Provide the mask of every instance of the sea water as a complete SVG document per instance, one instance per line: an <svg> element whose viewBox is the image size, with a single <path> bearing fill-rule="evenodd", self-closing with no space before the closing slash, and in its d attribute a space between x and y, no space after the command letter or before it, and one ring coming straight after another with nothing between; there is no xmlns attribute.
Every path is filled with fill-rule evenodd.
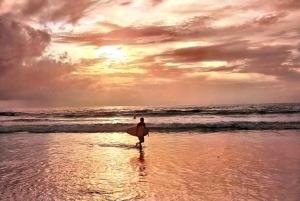
<svg viewBox="0 0 300 201"><path fill-rule="evenodd" d="M300 151L299 104L267 104L261 105L219 106L209 107L125 107L93 108L25 109L1 111L0 144L0 200L188 200L300 200ZM146 138L142 149L134 146L138 139L125 133L127 127L137 124L142 115L151 131Z"/></svg>
<svg viewBox="0 0 300 201"><path fill-rule="evenodd" d="M175 132L188 131L213 131L236 130L275 130L300 129L300 104L275 104L243 105L203 106L153 107L132 107L134 106L87 108L71 108L31 109L20 109L0 111L0 133L14 133L18 132L41 133L57 133L84 132L88 133L101 132L124 132L129 127L138 123L140 117L144 117L147 125L152 131L171 131Z"/></svg>

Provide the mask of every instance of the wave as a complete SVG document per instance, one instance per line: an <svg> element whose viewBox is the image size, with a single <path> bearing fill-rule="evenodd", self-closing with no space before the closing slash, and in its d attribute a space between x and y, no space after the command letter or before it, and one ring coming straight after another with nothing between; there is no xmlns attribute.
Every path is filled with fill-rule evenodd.
<svg viewBox="0 0 300 201"><path fill-rule="evenodd" d="M203 107L141 107L139 110L134 107L121 108L89 108L81 109L76 108L68 109L38 110L30 112L26 111L8 111L0 112L0 116L15 117L53 118L64 118L68 119L89 118L123 117L133 117L137 116L152 117L184 116L191 115L216 115L220 116L235 115L255 115L278 114L300 114L300 104L262 104L258 105L236 105L207 107L201 106Z"/></svg>
<svg viewBox="0 0 300 201"><path fill-rule="evenodd" d="M15 116L16 113L14 112L0 112L0 116Z"/></svg>
<svg viewBox="0 0 300 201"><path fill-rule="evenodd" d="M219 123L193 124L182 124L178 123L166 124L149 124L148 127L151 132L212 132L224 131L247 130L281 130L296 129L300 129L300 122L217 122ZM87 125L77 124L43 125L22 125L4 126L0 126L0 133L17 133L21 132L36 133L87 133L110 132L125 132L129 127L136 126L131 124L123 124L119 123L117 124L91 124Z"/></svg>

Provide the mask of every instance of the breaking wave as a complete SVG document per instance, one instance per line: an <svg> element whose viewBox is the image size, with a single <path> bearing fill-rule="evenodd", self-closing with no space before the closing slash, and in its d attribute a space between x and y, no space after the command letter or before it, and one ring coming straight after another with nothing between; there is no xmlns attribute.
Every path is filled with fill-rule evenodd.
<svg viewBox="0 0 300 201"><path fill-rule="evenodd" d="M6 111L0 111L0 133L14 133L18 132L41 133L86 133L109 132L125 132L130 126L135 126L138 121L138 117L146 117L146 123L151 132L212 132L242 130L275 130L300 129L300 103L291 103L289 104L273 104L241 105L205 106L155 107L119 107L85 108L63 108L41 109L29 109Z"/></svg>
<svg viewBox="0 0 300 201"><path fill-rule="evenodd" d="M277 130L296 129L300 129L300 122L221 122L217 123L195 124L181 124L177 123L169 124L155 124L157 125L149 124L148 126L150 133L153 132L213 132L224 131L247 130ZM62 124L60 125L28 125L0 126L0 133L15 133L19 132L40 133L86 133L109 132L125 132L129 127L136 126L132 124L96 124L92 125L88 124L77 124L73 125L67 124Z"/></svg>

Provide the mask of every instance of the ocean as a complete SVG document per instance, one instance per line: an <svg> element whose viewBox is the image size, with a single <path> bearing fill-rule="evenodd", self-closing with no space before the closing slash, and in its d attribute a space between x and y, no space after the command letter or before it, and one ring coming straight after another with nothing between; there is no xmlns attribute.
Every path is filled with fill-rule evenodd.
<svg viewBox="0 0 300 201"><path fill-rule="evenodd" d="M126 132L127 128L138 123L140 117L144 117L145 121L152 132L212 132L242 130L277 130L300 129L300 104L271 104L247 105L201 106L157 107L134 107L130 106L126 107L117 107L73 108L31 109L25 109L0 111L0 133L15 133L19 132L38 133L79 133L83 132L87 133L108 132Z"/></svg>
<svg viewBox="0 0 300 201"><path fill-rule="evenodd" d="M225 105L211 106L141 107L128 106L81 108L37 108L4 110L0 111L0 200L187 200L300 200L300 103L295 103L282 104ZM150 131L141 150L135 146L138 138L126 134L126 130L139 122L140 117L144 117L146 124Z"/></svg>

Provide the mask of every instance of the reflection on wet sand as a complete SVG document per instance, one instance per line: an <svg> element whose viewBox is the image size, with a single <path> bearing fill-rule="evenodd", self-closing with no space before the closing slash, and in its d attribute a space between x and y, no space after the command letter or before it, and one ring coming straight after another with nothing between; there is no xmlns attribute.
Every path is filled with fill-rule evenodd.
<svg viewBox="0 0 300 201"><path fill-rule="evenodd" d="M97 168L95 172L89 171L85 173L86 177L81 179L81 186L80 190L82 199L103 200L116 200L121 198L126 200L141 199L146 196L144 185L140 183L142 180L140 175L143 175L142 170L145 169L144 160L144 150L141 151L132 144L119 142L111 142L107 141L107 142L96 143L96 146L93 146L94 152L93 157L101 161L93 160L92 161L93 166ZM89 161L85 161L79 166L89 164Z"/></svg>
<svg viewBox="0 0 300 201"><path fill-rule="evenodd" d="M48 136L27 134L9 136L9 140L0 135L0 143L4 141L5 145L0 146L2 157L0 154L0 200L189 200L298 200L300 189L299 177L300 165L300 141L299 134L292 131L288 133L251 132L202 134L198 133L165 134L153 133L141 150L135 146L136 138L125 134L116 133L78 134L48 134Z"/></svg>
<svg viewBox="0 0 300 201"><path fill-rule="evenodd" d="M145 177L147 176L147 172L146 171L147 165L144 157L145 153L143 149L140 149L139 152L139 157L135 157L131 158L130 162L132 167L135 172L139 171L139 177L140 175L139 182L146 182L146 181Z"/></svg>

